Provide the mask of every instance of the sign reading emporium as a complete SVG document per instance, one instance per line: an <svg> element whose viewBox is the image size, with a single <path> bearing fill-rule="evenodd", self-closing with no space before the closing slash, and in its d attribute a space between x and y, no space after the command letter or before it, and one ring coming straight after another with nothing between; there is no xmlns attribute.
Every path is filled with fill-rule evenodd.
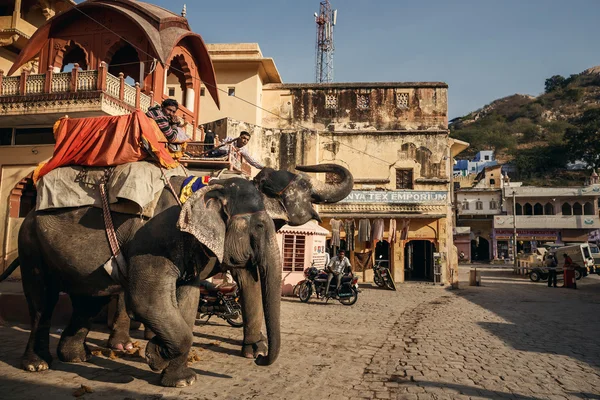
<svg viewBox="0 0 600 400"><path fill-rule="evenodd" d="M444 203L447 201L448 193L444 191L412 191L408 190L396 191L363 191L357 190L352 192L339 203L386 203L391 204L414 203Z"/></svg>

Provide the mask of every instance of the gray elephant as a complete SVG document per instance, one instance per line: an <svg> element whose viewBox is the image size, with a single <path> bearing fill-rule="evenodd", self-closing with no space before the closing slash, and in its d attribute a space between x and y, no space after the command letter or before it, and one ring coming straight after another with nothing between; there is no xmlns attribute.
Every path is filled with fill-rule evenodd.
<svg viewBox="0 0 600 400"><path fill-rule="evenodd" d="M310 202L334 202L346 197L352 187L352 177L347 170L336 165L297 167L305 172L332 172L340 175L340 184L324 186L307 175L264 169L253 182L240 178L221 180L199 190L180 209L173 194L166 189L161 194L154 217L147 220L129 215L113 213L113 222L127 266L119 285L101 267L111 255L101 210L91 207L32 212L26 218L19 233L19 254L24 292L29 305L32 325L30 337L22 361L23 368L30 371L40 371L48 368L52 360L49 349L49 332L51 316L60 291L69 293L74 313L59 342L57 353L62 362L83 362L92 357L85 342L93 318L107 303L113 294L123 291L128 315L143 323L156 335L146 346L146 359L152 370L161 371L161 385L180 387L195 383L196 375L186 364L193 337L192 331L199 298L199 289L193 283L227 269L231 270L240 287L244 322L244 346L257 346L263 339L260 331L264 317L269 351L257 355L256 364L269 366L277 359L280 345L280 309L281 261L275 237L276 229L286 223L301 224L318 217ZM180 188L185 177L174 177L169 181L173 187ZM19 264L14 263L0 278L5 279ZM116 332L121 328L120 318L115 325Z"/></svg>

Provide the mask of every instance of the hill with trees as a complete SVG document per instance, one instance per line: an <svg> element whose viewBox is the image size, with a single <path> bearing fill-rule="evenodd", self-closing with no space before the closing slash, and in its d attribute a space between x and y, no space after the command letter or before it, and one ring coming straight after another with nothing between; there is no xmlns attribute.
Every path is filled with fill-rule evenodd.
<svg viewBox="0 0 600 400"><path fill-rule="evenodd" d="M497 159L502 163L513 162L518 171L516 178L530 184L547 186L580 185L585 177L589 176L589 171L570 171L566 169L568 162L585 161L589 167L600 168L600 67L595 67L567 78L557 75L545 80L545 93L537 97L517 94L496 100L482 108L467 115L453 120L449 124L451 136L470 143L470 147L463 155L464 159L471 157L480 150L495 150Z"/></svg>

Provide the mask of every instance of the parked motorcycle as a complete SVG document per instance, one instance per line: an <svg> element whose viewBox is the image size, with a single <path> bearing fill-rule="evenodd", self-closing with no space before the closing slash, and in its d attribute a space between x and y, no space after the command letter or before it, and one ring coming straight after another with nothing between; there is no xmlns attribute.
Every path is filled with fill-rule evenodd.
<svg viewBox="0 0 600 400"><path fill-rule="evenodd" d="M397 290L389 269L388 266L389 265L387 260L383 260L381 255L373 267L374 277L374 283L379 287L384 287L390 290Z"/></svg>
<svg viewBox="0 0 600 400"><path fill-rule="evenodd" d="M235 283L216 286L211 284L200 287L200 300L198 308L197 319L202 320L206 325L212 316L216 316L223 319L229 324L234 327L243 327L242 310L239 301L238 288Z"/></svg>
<svg viewBox="0 0 600 400"><path fill-rule="evenodd" d="M330 284L328 293L327 294L325 288L328 278L327 273L314 267L311 267L304 270L305 280L298 284L298 288L297 292L300 299L304 303L308 302L313 293L320 299L324 299L328 301L331 297L329 293L335 291L336 287L336 282L333 278ZM356 303L358 296L358 291L355 286L359 278L350 274L342 275L340 287L337 293L339 302L345 305L349 306Z"/></svg>

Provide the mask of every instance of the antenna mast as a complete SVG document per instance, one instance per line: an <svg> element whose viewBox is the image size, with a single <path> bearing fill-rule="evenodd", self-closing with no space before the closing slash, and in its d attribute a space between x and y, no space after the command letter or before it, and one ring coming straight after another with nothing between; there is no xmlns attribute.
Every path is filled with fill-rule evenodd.
<svg viewBox="0 0 600 400"><path fill-rule="evenodd" d="M318 83L329 83L333 82L333 74L334 70L333 66L334 44L334 27L337 21L337 10L332 10L329 0L320 1L320 14L314 13L315 21L317 25L316 52L315 71L316 69L315 81Z"/></svg>

